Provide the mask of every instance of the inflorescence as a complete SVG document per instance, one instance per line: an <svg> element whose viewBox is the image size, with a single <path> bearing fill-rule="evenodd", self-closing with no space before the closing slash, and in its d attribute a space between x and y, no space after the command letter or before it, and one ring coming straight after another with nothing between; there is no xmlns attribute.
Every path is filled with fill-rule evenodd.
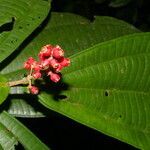
<svg viewBox="0 0 150 150"><path fill-rule="evenodd" d="M50 80L54 82L58 82L61 78L61 76L60 71L65 67L69 66L70 64L70 59L64 57L64 50L58 45L55 46L51 45L46 45L42 47L38 55L39 61L36 61L34 58L30 57L28 59L24 64L24 68L30 71L29 75L27 76L28 84L29 82L28 88L30 93L34 94L38 94L39 92L39 88L33 85L32 84L32 79L35 80L43 77L43 76L45 73L48 77L49 75Z"/></svg>

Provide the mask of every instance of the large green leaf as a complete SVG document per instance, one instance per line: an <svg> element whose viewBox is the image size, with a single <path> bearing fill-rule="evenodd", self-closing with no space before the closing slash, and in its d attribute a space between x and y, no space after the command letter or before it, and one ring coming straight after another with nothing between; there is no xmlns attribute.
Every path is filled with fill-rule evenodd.
<svg viewBox="0 0 150 150"><path fill-rule="evenodd" d="M123 21L114 18L108 17L95 17L95 18L94 22L90 22L90 21L82 17L76 15L65 13L52 13L52 15L47 25L43 31L28 45L25 48L20 54L20 55L13 60L7 67L2 70L2 73L9 78L9 80L22 79L24 72L25 74L25 70L22 70L22 65L25 60L29 57L31 56L31 52L32 50L32 55L33 57L37 57L40 47L48 43L56 44L60 44L65 50L66 48L66 54L69 56L85 49L97 43L109 40L126 34L130 34L135 32L139 32L139 30ZM30 100L26 99L25 103L19 99L16 99L11 101L10 107L8 111L10 113L17 116L27 117L31 116L32 117L39 117L44 115L40 114L32 108L32 103L28 104ZM13 91L13 94L18 93L23 93L21 89L16 87ZM12 99L11 97L8 98Z"/></svg>
<svg viewBox="0 0 150 150"><path fill-rule="evenodd" d="M97 43L109 40L126 34L130 34L135 32L139 32L139 30L123 21L114 18L108 17L95 17L95 18L94 22L90 22L90 21L82 17L76 15L65 13L52 13L51 17L47 25L43 31L28 45L25 48L20 54L20 55L13 60L7 67L2 70L2 73L9 78L9 80L21 79L26 71L22 69L22 64L27 58L31 56L31 50L32 52L32 56L36 58L40 48L47 43L58 44L62 45L63 48L66 49L66 54L69 56L85 49ZM38 112L33 108L32 107L32 103L28 104L29 99L24 99L27 101L23 102L23 101L19 99L16 99L11 101L10 107L8 111L10 113L17 116L32 117L39 117L44 115ZM18 93L16 94L22 93L22 89L15 87L17 88L13 88L13 94ZM12 97L8 98L12 99Z"/></svg>
<svg viewBox="0 0 150 150"><path fill-rule="evenodd" d="M7 83L7 80L4 76L0 75L0 104L7 98L9 91L9 87Z"/></svg>
<svg viewBox="0 0 150 150"><path fill-rule="evenodd" d="M136 32L140 32L139 30L125 22L111 17L105 17L101 16L101 17L96 16L94 21L90 22L84 18L76 15L65 13L52 13L52 16L44 30L26 46L24 50L6 67L2 70L2 73L9 73L17 70L22 69L23 63L27 58L31 56L31 50L32 52L32 56L36 58L39 51L42 46L49 43L54 44L58 44L62 46L66 51L66 55L69 56L92 46L98 43L112 39L124 35L131 34ZM16 78L20 78L19 74L18 76L17 74Z"/></svg>
<svg viewBox="0 0 150 150"><path fill-rule="evenodd" d="M1 26L0 42L0 54L1 52L0 58L0 62L1 62L7 57L24 41L41 23L46 17L49 11L50 6L50 2L49 1L39 0L0 0L0 25L5 24L8 26ZM6 23L10 23L9 25ZM9 30L11 31L6 31Z"/></svg>
<svg viewBox="0 0 150 150"><path fill-rule="evenodd" d="M150 33L144 33L140 34L136 34L115 39L114 40L102 43L74 55L70 58L72 63L70 67L65 69L63 73L63 81L61 86L66 88L59 93L57 97L64 100L57 101L53 99L54 95L47 93L43 93L39 95L40 101L43 104L48 108L63 114L81 123L104 133L121 140L141 149L150 149L150 60Z"/></svg>
<svg viewBox="0 0 150 150"><path fill-rule="evenodd" d="M6 112L2 112L1 114L0 112L0 143L1 147L5 150L9 150L14 149L14 147L19 141L22 144L25 149L30 150L30 149L35 150L48 150L49 148L44 144L32 133L24 126L18 121Z"/></svg>
<svg viewBox="0 0 150 150"><path fill-rule="evenodd" d="M12 18L9 16L7 16L4 14L1 14L0 19L0 27L1 29L3 24L4 25L8 23L11 23L12 22ZM4 17L3 15L4 15L6 16Z"/></svg>

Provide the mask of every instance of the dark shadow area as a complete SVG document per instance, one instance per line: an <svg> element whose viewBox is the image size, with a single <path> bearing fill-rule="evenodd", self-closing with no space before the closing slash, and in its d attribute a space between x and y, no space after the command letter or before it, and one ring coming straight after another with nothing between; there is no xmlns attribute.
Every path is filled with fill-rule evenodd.
<svg viewBox="0 0 150 150"><path fill-rule="evenodd" d="M15 150L25 150L23 146L22 147L21 143L17 143L19 144L15 145Z"/></svg>
<svg viewBox="0 0 150 150"><path fill-rule="evenodd" d="M131 24L132 24L138 28L143 31L150 31L150 11L149 6L150 2L145 0L132 0L126 5L119 7L112 7L109 5L111 1L112 0L103 0L103 2L98 2L98 0L89 0L85 1L79 0L73 1L75 0L54 0L56 1L52 1L52 11L62 12L66 12L73 13L83 16L91 20L95 19L94 18L94 16L109 16L117 18L125 21Z"/></svg>
<svg viewBox="0 0 150 150"><path fill-rule="evenodd" d="M80 149L93 150L116 150L114 149L121 150L137 150L137 149L116 139L110 137L85 126L74 121L60 114L56 113L52 110L48 118L41 118L29 119L17 118L25 125L46 144L53 150L76 150Z"/></svg>
<svg viewBox="0 0 150 150"><path fill-rule="evenodd" d="M47 75L43 78L46 80L35 80L34 85L34 86L38 87L40 92L45 92L51 96L52 96L54 101L66 100L68 96L60 94L64 91L69 90L70 87L69 84L63 82L63 79L61 79L61 81L57 83L52 82ZM35 95L31 94L24 92L26 93L18 94L9 94L9 95L5 101L0 105L0 111L6 110L7 111L9 110L12 103L13 99L20 101L23 100L29 105L37 112L41 112L44 116L48 116L51 111L39 103L38 99L38 95Z"/></svg>
<svg viewBox="0 0 150 150"><path fill-rule="evenodd" d="M63 78L59 81L61 82L56 83L52 82L49 78L50 77L46 75L42 78L44 78L44 84L41 84L40 81L37 80L35 83L35 85L37 85L41 90L42 91L46 92L48 94L52 95L54 100L58 101L61 100L66 100L67 98L67 96L65 95L60 94L62 93L62 92L70 89L70 85L67 83L63 82Z"/></svg>
<svg viewBox="0 0 150 150"><path fill-rule="evenodd" d="M94 7L94 0L89 0L83 1L79 0L73 1L75 0L54 0L56 1L52 1L52 11L61 12L68 12L77 14L85 17L91 20L93 20L93 15L94 11L93 13Z"/></svg>

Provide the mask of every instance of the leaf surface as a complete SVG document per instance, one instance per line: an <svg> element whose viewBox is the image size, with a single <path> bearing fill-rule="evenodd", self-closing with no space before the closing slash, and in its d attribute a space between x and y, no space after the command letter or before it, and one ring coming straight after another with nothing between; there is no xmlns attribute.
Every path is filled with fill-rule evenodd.
<svg viewBox="0 0 150 150"><path fill-rule="evenodd" d="M96 45L86 50L71 56L71 66L63 71L63 81L59 85L67 89L62 88L61 94L58 91L58 101L54 100L54 95L46 93L39 94L40 102L50 109L51 109L67 116L83 124L130 144L141 149L150 149L150 78L150 33L144 33L126 36Z"/></svg>
<svg viewBox="0 0 150 150"><path fill-rule="evenodd" d="M16 58L6 67L1 71L10 80L15 80L23 78L24 73L26 73L26 71L22 69L23 63L27 58L31 56L31 52L32 52L32 56L36 58L39 51L42 46L49 43L54 44L58 44L62 46L66 51L66 56L70 56L81 51L94 45L95 44L115 38L122 35L131 34L136 32L140 32L140 31L131 25L128 24L123 21L114 18L108 17L95 17L95 18L94 22L90 22L90 21L80 16L67 13L52 13L51 17L48 23L44 29L37 37L32 40L30 44L26 46ZM10 105L9 112L16 115L16 116L33 117L33 114L35 114L35 117L40 115L36 111L32 111L35 109L32 109L32 104L25 105L29 101L22 102L19 98L18 101L18 103L16 98L16 100L15 101L11 101L12 105ZM14 88L13 93L13 94L18 93L16 94L23 93L19 88ZM17 112L19 113L17 116ZM19 106L20 103L20 108Z"/></svg>
<svg viewBox="0 0 150 150"><path fill-rule="evenodd" d="M27 1L21 0L1 0L0 3L0 25L7 23L9 23L7 27L4 27L0 30L2 30L2 33L0 33L0 54L1 52L0 58L0 62L1 62L6 58L14 51L15 51L24 40L37 28L46 17L49 11L50 6L50 2L49 1L39 0L25 0ZM11 23L10 21L11 19Z"/></svg>
<svg viewBox="0 0 150 150"><path fill-rule="evenodd" d="M48 150L49 148L44 144L32 133L27 128L14 118L12 116L5 112L1 112L0 117L0 144L2 148L7 150L12 149L13 149L15 145L19 142L22 144L25 149L40 150Z"/></svg>
<svg viewBox="0 0 150 150"><path fill-rule="evenodd" d="M4 76L0 75L0 104L6 99L9 93L9 86L7 84L7 80Z"/></svg>
<svg viewBox="0 0 150 150"><path fill-rule="evenodd" d="M66 13L52 13L51 17L48 23L42 32L30 42L20 54L1 71L4 74L8 74L9 79L11 80L16 79L20 79L25 72L22 71L23 63L28 59L26 58L31 57L31 51L32 53L32 57L37 58L37 56L42 46L50 43L55 45L59 44L65 51L65 56L70 56L81 51L86 49L96 44L116 38L121 36L130 34L135 33L140 31L133 26L123 21L110 17L100 16L96 16L94 21L92 22L80 16Z"/></svg>

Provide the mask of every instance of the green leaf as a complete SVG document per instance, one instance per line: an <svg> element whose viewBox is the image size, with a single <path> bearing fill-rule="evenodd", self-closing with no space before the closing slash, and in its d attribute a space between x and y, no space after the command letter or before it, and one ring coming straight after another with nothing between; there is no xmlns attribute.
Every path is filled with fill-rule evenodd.
<svg viewBox="0 0 150 150"><path fill-rule="evenodd" d="M1 14L0 19L0 25L1 29L3 24L4 25L8 23L11 23L12 22L12 18L9 16L4 15L6 14Z"/></svg>
<svg viewBox="0 0 150 150"><path fill-rule="evenodd" d="M10 102L9 101L10 106L7 111L8 111L8 113L14 116L20 117L24 117L33 118L45 117L45 115L41 112L39 111L43 111L39 108L41 108L39 105L37 100L34 100L34 98L30 96L30 97L23 96L21 95L20 97L14 98L12 94L9 98Z"/></svg>
<svg viewBox="0 0 150 150"><path fill-rule="evenodd" d="M14 146L18 144L17 138L10 132L9 131L1 122L0 125L0 146L2 150L9 150L14 149Z"/></svg>
<svg viewBox="0 0 150 150"><path fill-rule="evenodd" d="M109 5L109 6L114 7L121 7L126 5L133 0L111 0L110 4Z"/></svg>
<svg viewBox="0 0 150 150"><path fill-rule="evenodd" d="M9 86L7 84L7 80L4 76L0 75L0 104L7 98L9 91Z"/></svg>
<svg viewBox="0 0 150 150"><path fill-rule="evenodd" d="M62 87L67 87L66 90L62 88L61 95L58 91L58 98L62 98L58 101L54 100L53 95L44 92L39 96L40 102L50 109L65 115L85 125L132 145L141 149L150 149L150 78L150 33L144 33L140 34L136 34L119 38L96 45L86 50L76 54L71 57L71 66L63 71L63 78Z"/></svg>
<svg viewBox="0 0 150 150"><path fill-rule="evenodd" d="M73 54L77 53L98 43L112 39L123 35L130 34L137 32L141 32L139 30L125 22L111 17L100 17L96 16L94 21L92 22L80 16L67 13L52 13L51 17L47 25L44 29L37 37L32 40L30 44L25 47L25 48L7 67L2 70L2 73L10 80L14 80L23 78L24 73L26 73L26 71L22 69L23 63L27 58L31 56L31 52L32 52L32 56L36 58L39 51L42 46L49 43L54 44L58 44L62 46L66 51L66 55L69 56ZM29 117L32 114L39 116L36 111L34 112L29 110L35 110L31 108L32 104L29 105L24 106L27 101L23 103L20 99L16 100L11 101L12 105L10 105L10 107L8 111L13 113L15 109L15 115L20 116ZM16 88L13 90L13 94L17 93L18 94L23 92L20 89ZM26 112L22 114L21 115L22 112ZM28 109L28 106L31 107ZM17 111L19 114L17 115Z"/></svg>
<svg viewBox="0 0 150 150"><path fill-rule="evenodd" d="M7 109L4 109L10 114L14 116L21 117L35 118L38 117L45 117L45 115L41 112L44 108L45 107L40 107L42 106L38 103L37 98L38 97L33 97L33 95L23 93L28 91L26 87L17 86L15 87L11 87L10 90L10 94L7 100L7 104L5 105L9 104L9 107L6 106Z"/></svg>
<svg viewBox="0 0 150 150"><path fill-rule="evenodd" d="M66 56L70 56L81 51L90 47L98 43L110 40L115 38L121 36L138 32L141 32L133 26L123 21L111 17L99 16L101 17L96 16L94 22L90 22L86 19L82 17L76 15L65 13L52 13L52 16L44 30L27 45L23 51L21 51L19 55L6 67L1 71L4 75L5 74L7 73L10 80L16 79L20 79L25 71L21 70L23 65L22 65L26 60L27 58L31 56L31 50L32 52L32 56L36 58L39 51L42 46L48 44L48 43L56 45L58 44L64 48L66 53ZM11 73L13 72L14 74Z"/></svg>
<svg viewBox="0 0 150 150"><path fill-rule="evenodd" d="M50 5L49 7L50 3L49 1L39 0L25 0L27 1L21 0L1 0L0 3L0 25L7 23L11 20L11 24L8 25L11 27L7 27L10 29L7 29L5 26L3 29L2 27L3 31L0 35L0 54L1 52L0 58L0 62L1 62L6 58L14 51L15 51L22 42L37 28L46 17L49 11ZM6 30L5 32L5 27L6 29ZM9 30L11 31L7 31L7 30Z"/></svg>
<svg viewBox="0 0 150 150"><path fill-rule="evenodd" d="M22 144L25 149L40 150L48 150L49 148L44 144L32 133L24 126L18 121L6 112L2 112L0 115L0 143L2 148L7 150L10 149L14 148L15 144L16 146L17 142L20 142Z"/></svg>

